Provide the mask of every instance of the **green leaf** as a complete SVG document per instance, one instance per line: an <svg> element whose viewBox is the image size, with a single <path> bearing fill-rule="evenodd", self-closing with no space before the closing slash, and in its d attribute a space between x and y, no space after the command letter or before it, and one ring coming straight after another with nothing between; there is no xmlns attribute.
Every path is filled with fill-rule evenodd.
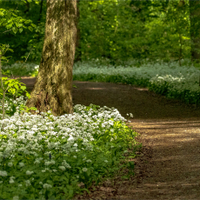
<svg viewBox="0 0 200 200"><path fill-rule="evenodd" d="M122 176L123 179L129 179L129 177L127 176Z"/></svg>
<svg viewBox="0 0 200 200"><path fill-rule="evenodd" d="M12 31L16 34L18 30L16 29L18 28L14 27L13 26Z"/></svg>
<svg viewBox="0 0 200 200"><path fill-rule="evenodd" d="M5 28L10 29L11 28L13 24L11 23L5 26L7 27Z"/></svg>
<svg viewBox="0 0 200 200"><path fill-rule="evenodd" d="M7 91L13 94L15 94L15 89L12 88Z"/></svg>
<svg viewBox="0 0 200 200"><path fill-rule="evenodd" d="M20 23L16 25L19 27L22 27L24 25Z"/></svg>
<svg viewBox="0 0 200 200"><path fill-rule="evenodd" d="M16 84L12 85L18 90L19 90L19 86Z"/></svg>
<svg viewBox="0 0 200 200"><path fill-rule="evenodd" d="M26 95L30 100L30 95L27 91L26 94Z"/></svg>
<svg viewBox="0 0 200 200"><path fill-rule="evenodd" d="M1 10L0 12L0 16L4 16L4 14Z"/></svg>
<svg viewBox="0 0 200 200"><path fill-rule="evenodd" d="M77 88L77 86L75 85L72 86L75 88Z"/></svg>
<svg viewBox="0 0 200 200"><path fill-rule="evenodd" d="M136 157L136 155L132 155L127 157L130 159L132 159Z"/></svg>
<svg viewBox="0 0 200 200"><path fill-rule="evenodd" d="M23 28L20 28L19 31L20 33L23 32Z"/></svg>
<svg viewBox="0 0 200 200"><path fill-rule="evenodd" d="M26 86L22 86L20 87L22 90L26 90Z"/></svg>
<svg viewBox="0 0 200 200"><path fill-rule="evenodd" d="M129 162L129 167L132 169L134 169L134 162L132 161Z"/></svg>
<svg viewBox="0 0 200 200"><path fill-rule="evenodd" d="M40 2L41 1L35 0L35 3L38 5Z"/></svg>
<svg viewBox="0 0 200 200"><path fill-rule="evenodd" d="M30 25L28 28L32 33L33 29Z"/></svg>

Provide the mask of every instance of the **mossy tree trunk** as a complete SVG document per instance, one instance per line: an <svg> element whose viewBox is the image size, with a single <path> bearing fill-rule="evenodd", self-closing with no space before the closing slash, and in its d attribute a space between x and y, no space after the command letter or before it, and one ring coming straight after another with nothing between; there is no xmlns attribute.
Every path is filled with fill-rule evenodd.
<svg viewBox="0 0 200 200"><path fill-rule="evenodd" d="M191 27L190 25L191 41L191 55L192 61L194 61L199 62L200 60L200 1L196 0L191 0L189 1L190 5L190 21Z"/></svg>
<svg viewBox="0 0 200 200"><path fill-rule="evenodd" d="M46 112L51 109L54 116L59 116L65 114L69 114L73 113L73 109L72 96L71 92L72 90L72 82L73 78L72 71L74 62L77 28L76 29L77 11L77 4L76 0L47 0L46 22L45 29L45 36L41 60L39 68L39 72L33 89L31 93L31 98L27 100L26 106L30 108L31 107L35 107L41 112ZM32 110L32 114L36 113Z"/></svg>

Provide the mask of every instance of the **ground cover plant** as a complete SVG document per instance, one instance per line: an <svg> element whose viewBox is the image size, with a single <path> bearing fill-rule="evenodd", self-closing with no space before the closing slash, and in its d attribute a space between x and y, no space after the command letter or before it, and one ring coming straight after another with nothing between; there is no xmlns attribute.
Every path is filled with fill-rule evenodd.
<svg viewBox="0 0 200 200"><path fill-rule="evenodd" d="M182 66L179 66L179 62L174 62L168 63L160 62L154 63L144 60L139 67L135 67L139 65L133 61L124 65L114 66L103 63L97 62L88 62L76 63L74 66L73 76L73 80L107 82L112 82L116 83L121 82L121 83L135 85L149 88L149 90L166 96L169 98L181 99L184 102L197 105L200 104L200 97L199 76L200 72L198 68L193 66L188 60L182 61Z"/></svg>
<svg viewBox="0 0 200 200"><path fill-rule="evenodd" d="M86 190L93 184L97 184L105 177L112 177L114 174L125 166L131 170L129 175L133 175L134 164L132 161L124 163L125 156L130 150L129 156L135 157L135 151L142 146L136 142L135 138L138 134L128 127L125 122L128 121L114 108L102 107L91 104L90 106L74 105L74 113L57 117L53 116L49 110L47 113L41 113L41 115L32 115L27 111L22 109L24 106L28 97L21 96L13 99L4 98L5 104L1 106L1 112L5 106L6 112L5 116L0 115L0 126L1 130L0 135L0 199L67 199L71 198L76 194Z"/></svg>
<svg viewBox="0 0 200 200"><path fill-rule="evenodd" d="M1 142L0 154L1 164L0 176L1 180L0 190L1 198L12 198L16 199L27 198L45 199L46 198L71 198L76 192L80 192L87 189L91 184L100 182L103 177L110 176L122 167L125 167L121 164L128 149L132 149L133 158L138 145L135 140L136 133L131 130L125 123L126 121L116 109L105 107L101 108L95 105L86 106L78 105L74 105L74 114L57 117L53 116L50 112L34 116L22 109L27 97L21 96L18 98L6 100L4 105L6 109L5 119L1 116L1 132L0 136ZM112 82L118 82L143 86L172 98L181 98L187 102L192 103L198 103L199 88L198 69L190 65L179 67L178 63L149 63L145 61L138 67L134 67L136 63L133 62L123 66L113 66L104 61L94 60L90 62L75 63L74 68L74 80ZM19 70L22 76L29 76L33 74L37 77L38 65L34 64L25 66L30 70L23 68L23 63L18 63L13 66L3 66L3 70L10 69L14 75L18 75ZM134 163L130 163L125 166L130 168L134 168Z"/></svg>

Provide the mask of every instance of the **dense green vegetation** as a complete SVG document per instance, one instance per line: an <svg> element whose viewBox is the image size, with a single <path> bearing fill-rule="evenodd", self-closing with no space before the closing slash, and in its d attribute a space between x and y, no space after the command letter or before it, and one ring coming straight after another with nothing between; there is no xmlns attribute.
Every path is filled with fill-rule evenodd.
<svg viewBox="0 0 200 200"><path fill-rule="evenodd" d="M105 177L111 177L117 172L125 168L129 169L129 173L127 173L125 178L134 175L134 162L123 162L128 158L135 158L135 152L140 146L134 139L137 134L125 125L125 120L116 109L91 105L89 106L75 105L73 115L66 115L58 117L53 116L50 111L39 115L32 116L27 113L20 115L17 111L13 116L8 116L0 122L1 131L3 124L6 124L0 134L0 159L1 163L0 172L0 199L67 199L71 198L77 193L84 191L93 184L97 184ZM12 102L18 112L20 105L26 103L21 97ZM11 105L6 105L8 111L12 109Z"/></svg>
<svg viewBox="0 0 200 200"><path fill-rule="evenodd" d="M100 107L96 105L85 106L81 105L74 105L74 114L55 117L49 112L33 116L24 108L28 95L23 97L24 85L20 89L17 82L5 79L3 86L10 88L6 93L1 84L0 95L1 102L0 113L0 164L0 199L50 199L55 198L66 199L71 198L77 193L87 190L91 184L98 184L104 177L112 177L116 172L120 172L124 167L129 169L126 178L134 174L134 163L124 161L136 156L136 150L142 146L136 142L135 138L138 134L129 128L125 122L127 122L115 108ZM151 90L171 98L177 98L189 103L198 105L200 101L199 77L198 62L192 62L192 52L198 52L198 46L193 44L198 38L194 30L196 26L193 19L191 27L190 16L191 8L188 0L183 1L175 0L158 1L108 0L92 1L80 0L78 5L79 11L79 20L78 25L79 31L73 75L74 80L111 82L137 85L147 87ZM43 46L45 27L46 1L33 0L7 1L0 0L0 51L4 54L0 60L3 62L3 73L24 76L37 76Z"/></svg>
<svg viewBox="0 0 200 200"><path fill-rule="evenodd" d="M191 47L190 6L188 0L183 1L175 0L154 1L112 0L91 1L82 0L78 1L79 15L78 25L79 31L78 39L78 44L76 52L76 61L81 60L86 60L94 58L109 58L112 64L118 64L133 58L138 59L147 58L154 61L160 60L167 61L178 61L181 66L181 59L191 59ZM10 57L9 63L13 63L17 60L25 60L27 57L29 61L40 63L42 48L44 39L46 12L46 1L32 0L24 1L20 1L0 1L1 8L0 15L3 16L0 21L0 41L4 44L9 44L13 52L7 51L5 57Z"/></svg>

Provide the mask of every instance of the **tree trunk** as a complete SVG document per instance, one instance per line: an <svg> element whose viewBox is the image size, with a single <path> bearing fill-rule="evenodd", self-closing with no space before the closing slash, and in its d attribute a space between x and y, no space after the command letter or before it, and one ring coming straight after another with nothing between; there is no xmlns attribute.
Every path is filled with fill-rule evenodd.
<svg viewBox="0 0 200 200"><path fill-rule="evenodd" d="M191 37L191 53L192 61L200 61L200 1L196 0L191 0L189 1L190 5L190 21L191 25L190 29Z"/></svg>
<svg viewBox="0 0 200 200"><path fill-rule="evenodd" d="M40 5L40 11L38 21L38 25L40 22L42 17L42 13L43 3L44 0L41 0Z"/></svg>
<svg viewBox="0 0 200 200"><path fill-rule="evenodd" d="M71 95L72 85L72 81L73 77L72 72L74 62L75 52L76 37L77 31L76 25L77 15L77 4L76 0L47 0L47 11L46 15L45 36L41 60L40 64L39 71L33 90L31 93L31 98L27 100L26 106L30 108L31 107L35 107L41 112L46 112L51 109L54 116L59 116L65 114L69 114L73 113L72 94ZM32 114L35 114L35 111L32 111Z"/></svg>
<svg viewBox="0 0 200 200"><path fill-rule="evenodd" d="M76 23L77 27L77 31L76 44L76 55L75 62L80 61L81 61L81 48L80 43L81 45L80 40L80 28L78 27L78 23L80 16L79 8L79 4L80 0L77 0L77 25Z"/></svg>

